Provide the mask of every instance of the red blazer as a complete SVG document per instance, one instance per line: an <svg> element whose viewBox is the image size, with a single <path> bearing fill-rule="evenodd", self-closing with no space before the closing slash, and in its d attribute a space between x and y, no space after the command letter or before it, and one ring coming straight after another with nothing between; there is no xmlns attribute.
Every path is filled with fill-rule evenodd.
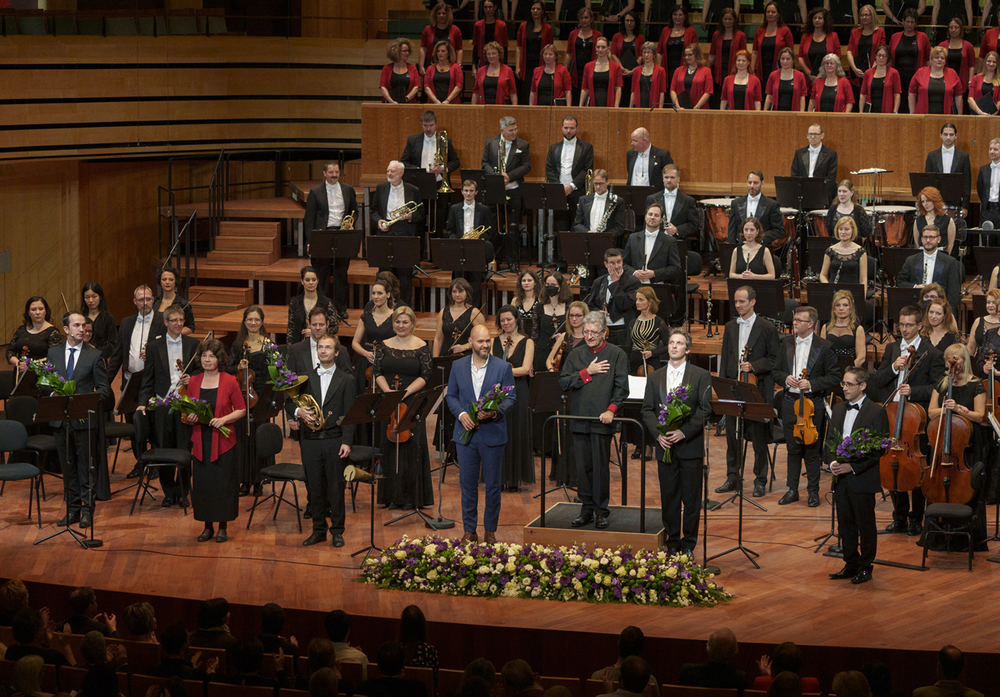
<svg viewBox="0 0 1000 697"><path fill-rule="evenodd" d="M448 91L450 93L456 87L460 87L464 86L464 76L461 67L456 63L452 63L450 67L450 79ZM436 63L425 70L424 83L425 92L434 92L433 79L436 70ZM449 103L456 104L461 103L461 89L453 101Z"/></svg>
<svg viewBox="0 0 1000 697"><path fill-rule="evenodd" d="M517 75L519 79L525 79L527 52L527 22L522 22L517 30L516 43L520 51L517 69ZM553 43L553 30L550 24L543 22L541 47ZM597 32L595 31L595 38L595 43Z"/></svg>
<svg viewBox="0 0 1000 697"><path fill-rule="evenodd" d="M886 43L885 33L882 27L876 28L871 37L872 41L869 59L869 64L874 66L875 60L875 52L878 47ZM850 36L848 49L851 54L856 57L859 55L859 44L862 33L861 27L853 28Z"/></svg>
<svg viewBox="0 0 1000 697"><path fill-rule="evenodd" d="M226 416L237 410L247 409L237 379L226 372L219 372L219 384L214 415L218 418ZM222 454L234 447L236 443L236 429L230 423L231 432L229 438L223 438L217 429L212 429L212 449L210 461L215 461ZM196 423L193 428L192 437L192 454L195 459L204 462L202 444L202 428L209 428ZM205 375L201 373L190 378L187 393L192 400L198 400Z"/></svg>
<svg viewBox="0 0 1000 697"><path fill-rule="evenodd" d="M609 78L607 94L607 105L614 106L615 88L623 86L622 68L618 63L609 60ZM596 60L588 63L585 67L584 72L582 89L587 90L590 98L590 102L589 106L594 106L593 93L594 93L593 78L596 65ZM618 106L621 106L620 101Z"/></svg>
<svg viewBox="0 0 1000 697"><path fill-rule="evenodd" d="M572 83L570 75L565 66L557 63L553 77L553 99L566 98L566 93L571 91L572 87ZM537 99L537 93L539 84L544 71L544 66L539 66L534 69L530 90L531 94L536 96L530 97L530 104L535 106Z"/></svg>
<svg viewBox="0 0 1000 697"><path fill-rule="evenodd" d="M794 41L790 29L786 26L784 27L778 27L775 39L775 43L774 60L772 65L768 67L768 73L781 67L778 59L780 51L784 48L794 48ZM753 52L758 58L755 69L758 78L764 80L764 67L760 58L761 46L766 34L766 27L760 27L756 32L753 44Z"/></svg>
<svg viewBox="0 0 1000 697"><path fill-rule="evenodd" d="M505 64L501 64L501 69L498 81L496 99L495 104L501 105L505 104L510 95L516 95L516 89L513 70ZM479 98L478 104L485 104L484 88L483 83L486 77L489 66L485 64L477 71L473 91Z"/></svg>
<svg viewBox="0 0 1000 697"><path fill-rule="evenodd" d="M931 46L929 40L923 31L916 32L918 53L917 65L921 67L926 66L929 60L930 50ZM896 62L896 51L901 38L904 34L901 32L896 32L890 40L890 47L894 65Z"/></svg>
<svg viewBox="0 0 1000 697"><path fill-rule="evenodd" d="M754 110L755 106L754 102L763 102L760 80L755 75L749 74L745 94L744 109L750 111ZM735 75L728 75L723 82L720 99L726 101L729 109L733 108L734 99Z"/></svg>
<svg viewBox="0 0 1000 697"><path fill-rule="evenodd" d="M657 51L658 55L665 55L667 42L669 40L672 29L669 25L662 29L658 42ZM684 35L684 47L698 43L697 33L693 27L686 27Z"/></svg>
<svg viewBox="0 0 1000 697"><path fill-rule="evenodd" d="M976 60L975 50L971 43L967 41L962 41L962 60L958 71L958 75L964 90L969 84L972 72L975 66ZM946 40L937 45L948 50L950 41Z"/></svg>
<svg viewBox="0 0 1000 697"><path fill-rule="evenodd" d="M930 73L930 67L923 67L918 69L910 83L909 92L917 95L915 114L928 114L928 88ZM945 66L944 71L945 88L944 103L944 115L949 115L953 113L955 96L964 94L964 87L960 82L957 72Z"/></svg>
<svg viewBox="0 0 1000 697"><path fill-rule="evenodd" d="M615 34L611 41L610 50L611 54L620 58L624 43L624 34L620 32ZM641 34L637 34L634 41L635 59L641 66L641 48L645 41L645 37Z"/></svg>
<svg viewBox="0 0 1000 697"><path fill-rule="evenodd" d="M853 92L850 82L845 76L838 79L834 108L834 113L844 113L846 109L846 105L855 103ZM815 106L818 112L825 80L821 78L816 78L813 82L810 98L815 102Z"/></svg>
<svg viewBox="0 0 1000 697"><path fill-rule="evenodd" d="M420 77L416 66L410 63L408 66L409 85L407 89L407 94L416 85L420 85ZM390 88L390 81L393 68L393 63L385 65L382 71L379 84L380 88L385 87L388 91ZM416 96L412 99L408 100L408 103L415 103ZM387 103L383 95L382 103Z"/></svg>
<svg viewBox="0 0 1000 697"><path fill-rule="evenodd" d="M969 89L968 96L977 102L983 95L983 75L976 75L972 77ZM995 86L993 89L993 93L994 101L1000 101L1000 86Z"/></svg>
<svg viewBox="0 0 1000 697"><path fill-rule="evenodd" d="M725 76L730 74L734 70L736 52L747 49L747 41L744 32L737 30L735 33L730 46L728 65L723 70L722 61L722 48L724 39L722 30L716 30L713 34L710 46L710 55L714 56L714 62L712 68L713 76L715 83L720 84Z"/></svg>
<svg viewBox="0 0 1000 697"><path fill-rule="evenodd" d="M485 63L485 57L483 54L483 50L485 43L485 19L476 22L473 31L473 60L479 63ZM503 47L508 48L509 44L507 34L506 23L500 19L496 19L495 34L495 41Z"/></svg>
<svg viewBox="0 0 1000 697"><path fill-rule="evenodd" d="M702 95L706 94L712 94L714 89L711 70L704 66L700 66L694 73L690 95L692 104L697 104ZM670 87L671 91L676 92L679 96L684 90L684 80L686 72L686 66L681 66L674 71ZM710 100L705 102L702 109L709 109Z"/></svg>
<svg viewBox="0 0 1000 697"><path fill-rule="evenodd" d="M421 48L425 49L426 55L425 59L434 62L434 58L431 54L433 47L435 32L435 27L431 25L427 25L422 32L421 39ZM458 27L453 24L449 29L449 39L456 53L460 52L463 47L463 38Z"/></svg>
<svg viewBox="0 0 1000 697"><path fill-rule="evenodd" d="M811 64L808 53L813 40L813 35L810 33L802 35L799 46L799 57L803 59L811 74L814 68ZM842 54L842 48L838 36L835 31L827 35L825 40L827 48L826 54L833 53L839 56ZM811 79L811 75L806 77Z"/></svg>
<svg viewBox="0 0 1000 697"><path fill-rule="evenodd" d="M808 96L809 90L806 76L799 70L795 68L793 80L793 111L799 111L798 106L801 102L802 96ZM765 95L771 96L772 106L772 110L776 110L776 106L778 102L778 96L780 84L780 70L773 70L768 79L765 90Z"/></svg>
<svg viewBox="0 0 1000 697"><path fill-rule="evenodd" d="M979 54L979 58L984 58L991 51L997 51L998 40L998 36L1000 36L1000 27L994 27L987 30L984 34L980 47Z"/></svg>
<svg viewBox="0 0 1000 697"><path fill-rule="evenodd" d="M881 113L892 113L894 99L894 95L902 93L899 73L896 69L887 66L883 89L882 98ZM874 77L875 68L871 68L865 72L861 88L860 94L865 97L865 101L870 101L870 90L872 81Z"/></svg>
<svg viewBox="0 0 1000 697"><path fill-rule="evenodd" d="M576 67L578 59L586 63L596 59L596 42L602 35L597 29L592 30L592 47L590 55L577 57L575 44L579 33L577 28L570 33L566 46L566 53L570 58L570 64L567 68L570 74L573 88L578 88Z"/></svg>
<svg viewBox="0 0 1000 697"><path fill-rule="evenodd" d="M666 71L660 66L654 64L653 71L651 78L650 101L652 108L659 108L659 99L660 95L667 92ZM634 97L635 106L638 108L640 104L641 94L640 80L642 70L641 66L632 71L632 93Z"/></svg>

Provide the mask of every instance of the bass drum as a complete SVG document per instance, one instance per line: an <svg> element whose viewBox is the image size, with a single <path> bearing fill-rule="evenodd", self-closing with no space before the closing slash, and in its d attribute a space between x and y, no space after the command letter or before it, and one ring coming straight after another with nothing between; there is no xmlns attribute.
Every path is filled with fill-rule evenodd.
<svg viewBox="0 0 1000 697"><path fill-rule="evenodd" d="M827 209L816 209L808 212L810 228L813 236L822 237L830 237L831 233L827 228Z"/></svg>
<svg viewBox="0 0 1000 697"><path fill-rule="evenodd" d="M733 198L710 198L701 200L697 203L704 208L706 225L707 229L716 241L724 243L728 241L728 230L730 214L730 209Z"/></svg>
<svg viewBox="0 0 1000 697"><path fill-rule="evenodd" d="M868 214L876 213L876 222L879 232L876 237L876 243L881 244L884 238L886 246L895 247L911 247L913 224L917 209L912 206L902 206L880 205L869 207L865 209Z"/></svg>

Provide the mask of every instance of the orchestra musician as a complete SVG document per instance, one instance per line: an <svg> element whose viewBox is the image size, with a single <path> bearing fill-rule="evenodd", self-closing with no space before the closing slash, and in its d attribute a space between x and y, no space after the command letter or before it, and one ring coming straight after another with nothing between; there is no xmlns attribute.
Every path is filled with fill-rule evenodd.
<svg viewBox="0 0 1000 697"><path fill-rule="evenodd" d="M390 226L388 220L393 212L401 209L407 204L414 206L420 202L420 193L417 187L402 180L405 167L401 162L393 160L387 165L386 181L377 186L371 206L371 219L379 234L385 236L419 236L423 227L425 214L422 208L398 213L395 218L398 222ZM408 305L412 300L412 288L413 266L381 268L379 270L391 270L401 282L401 299Z"/></svg>
<svg viewBox="0 0 1000 697"><path fill-rule="evenodd" d="M502 174L506 183L505 187L507 198L507 212L503 222L497 222L507 227L503 230L498 230L504 243L504 253L508 267L512 272L519 270L520 237L519 232L523 203L522 194L520 186L531 169L529 148L529 144L518 136L517 120L512 116L504 116L499 121L499 134L486 140L482 157L482 168L485 174ZM499 157L501 146L506 155L504 163L501 168Z"/></svg>
<svg viewBox="0 0 1000 697"><path fill-rule="evenodd" d="M112 313L108 311L106 297L100 284L94 281L86 282L81 291L80 312L93 322L94 326L92 344L102 352L102 356L106 361L111 357L115 350L117 327L116 321ZM109 380L114 376L109 375Z"/></svg>
<svg viewBox="0 0 1000 697"><path fill-rule="evenodd" d="M821 124L813 123L808 127L807 134L809 146L796 149L791 166L791 177L811 177L824 178L827 183L827 205L836 197L838 159L837 152L823 145L824 130Z"/></svg>
<svg viewBox="0 0 1000 697"><path fill-rule="evenodd" d="M300 340L288 345L288 350L289 369L298 374L304 374L308 368L315 368L319 363L318 345L319 339L326 335L336 336L331 330L330 309L322 306L318 305L310 309L307 327L308 334ZM352 375L353 371L350 359L346 352L337 350L335 358L336 367L347 375Z"/></svg>
<svg viewBox="0 0 1000 697"><path fill-rule="evenodd" d="M545 166L546 182L563 184L569 211L554 211L554 218L557 230L569 229L570 221L576 220L578 203L584 192L587 172L594 170L594 150L592 144L577 137L578 123L576 116L566 115L562 122L562 140L550 146L546 158ZM556 258L562 260L562 254L557 250ZM595 179L598 173L592 172Z"/></svg>
<svg viewBox="0 0 1000 697"><path fill-rule="evenodd" d="M629 343L628 330L635 318L635 293L642 284L633 274L632 270L624 267L622 252L616 248L605 250L604 261L607 273L596 279L593 284L587 302L589 310L601 312L606 318L602 323L602 329L608 329L608 342L627 350Z"/></svg>
<svg viewBox="0 0 1000 697"><path fill-rule="evenodd" d="M145 359L147 342L151 339L161 336L166 332L162 314L153 311L153 296L150 287L144 284L134 290L133 301L137 309L137 313L124 318L121 324L115 348L108 360L107 373L108 379L112 380L120 368L122 369L122 389L124 389L131 375L143 369Z"/></svg>
<svg viewBox="0 0 1000 697"><path fill-rule="evenodd" d="M681 172L675 164L664 165L662 174L663 190L648 196L645 202L647 209L653 202L661 204L662 208L663 228L666 233L678 239L696 239L699 233L698 214L695 201L692 197L679 190Z"/></svg>
<svg viewBox="0 0 1000 697"><path fill-rule="evenodd" d="M616 196L613 203L608 184L608 172L604 169L595 169L592 176L593 193L582 196L576 209L575 220L572 230L576 232L603 232L612 234L612 244L619 247L624 240L624 236L627 205L623 198ZM587 277L581 280L581 290L589 287L590 280L596 276L600 266L590 266Z"/></svg>
<svg viewBox="0 0 1000 697"><path fill-rule="evenodd" d="M733 305L739 317L728 320L724 328L719 376L728 379L749 381L751 375L755 377L758 388L767 401L774 394L774 382L771 375L779 348L779 336L773 323L755 314L756 292L751 286L741 286L733 293ZM754 449L754 486L752 496L764 497L767 482L769 461L767 449L769 425L760 422L744 420L745 428ZM725 416L727 447L726 470L727 474L726 481L716 489L716 493L728 493L738 489L743 456L738 450L735 416Z"/></svg>
<svg viewBox="0 0 1000 697"><path fill-rule="evenodd" d="M350 216L358 218L355 189L340 180L340 164L334 160L324 163L323 175L325 181L309 191L303 224L306 246L306 253L310 255L310 263L317 271L320 294L332 299L339 319L347 319L348 270L351 256L340 256L335 259L313 257L310 253L310 243L312 232L316 230L342 229L344 219Z"/></svg>
<svg viewBox="0 0 1000 697"><path fill-rule="evenodd" d="M664 166L674 163L669 152L651 144L649 130L641 127L634 130L631 135L631 148L626 155L626 163L628 175L626 186L655 186L662 181Z"/></svg>
<svg viewBox="0 0 1000 697"><path fill-rule="evenodd" d="M533 365L535 346L533 340L521 332L516 308L505 304L497 311L496 326L500 333L493 340L491 353L511 365L514 381L516 399L514 405L506 412L507 444L504 452L501 479L501 491L520 492L522 484L533 484L535 480L530 402L530 392L528 377Z"/></svg>
<svg viewBox="0 0 1000 697"><path fill-rule="evenodd" d="M178 305L184 310L184 335L194 334L195 326L195 321L193 309L189 301L176 292L178 281L180 274L176 268L166 265L160 271L158 278L159 289L154 300L153 306L156 311L162 314L172 305Z"/></svg>
<svg viewBox="0 0 1000 697"><path fill-rule="evenodd" d="M686 281L683 275L676 238L660 225L666 218L662 201L647 202L644 233L631 235L627 241L623 256L624 264L633 269L632 276L645 286L654 283L669 285L674 300L669 312L671 324L680 324L685 313ZM664 180L670 176L669 167L664 171ZM677 229L670 224L669 228ZM680 203L675 204L675 210Z"/></svg>
<svg viewBox="0 0 1000 697"><path fill-rule="evenodd" d="M892 401L899 401L899 395L903 395L911 402L927 410L934 389L944 375L945 367L942 353L933 347L930 341L920 336L923 325L923 311L919 306L909 305L900 310L898 328L902 338L885 347L880 365L870 378L870 384L878 390L883 399L887 399L898 386L898 393ZM894 533L907 533L912 536L919 535L922 527L925 500L921 488L912 491L912 508L909 492L891 492L893 504L893 521L885 530ZM906 384L902 384L903 372L911 346L915 350L913 354L913 366L909 372ZM920 434L921 447L925 455L930 455L926 434Z"/></svg>
<svg viewBox="0 0 1000 697"><path fill-rule="evenodd" d="M421 115L422 132L408 137L405 148L399 159L407 168L417 169L433 173L438 184L445 180L450 184L451 173L460 168L460 159L450 137L447 142L446 164L437 164L435 159L439 146L439 135L436 130L437 120L435 112L428 110ZM438 193L432 203L436 208L434 233L439 234L444 230L451 195Z"/></svg>
<svg viewBox="0 0 1000 697"><path fill-rule="evenodd" d="M337 335L339 325L333 304L327 295L319 290L319 277L316 267L306 265L300 269L300 281L303 292L291 298L288 307L288 322L286 334L286 345L291 345L299 342L310 335L309 320L311 311L318 306L327 310L327 316L332 318L333 326L332 334Z"/></svg>
<svg viewBox="0 0 1000 697"><path fill-rule="evenodd" d="M249 496L252 484L255 498L263 495L260 460L251 456L253 442L259 422L253 418L253 410L250 406L247 384L259 398L263 396L269 375L265 350L265 340L268 335L264 322L264 312L260 306L251 305L244 311L241 325L232 344L232 349L223 370L229 374L239 376L242 371L250 370L254 373L252 382L249 373L243 373L246 383L239 382L246 408L244 412L251 423L249 434L245 423L238 423L234 430L235 454L239 478L239 496Z"/></svg>
<svg viewBox="0 0 1000 697"><path fill-rule="evenodd" d="M932 283L938 283L944 289L945 297L952 307L957 307L960 299L963 272L957 260L938 247L942 234L936 225L926 225L921 232L922 251L907 258L899 272L897 283L899 287L910 288L921 288Z"/></svg>
<svg viewBox="0 0 1000 697"><path fill-rule="evenodd" d="M822 460L821 449L825 419L825 395L841 381L841 372L830 343L816 335L818 312L810 306L799 306L794 312L792 325L793 333L781 341L772 375L775 383L784 387L784 397L781 409L781 416L787 448L787 491L779 501L779 505L786 505L799 500L798 487L804 458L807 477L808 506L819 507L819 479ZM796 422L796 410L800 397L812 402L814 412L812 421L819 436L811 445L801 442L792 434Z"/></svg>
<svg viewBox="0 0 1000 697"><path fill-rule="evenodd" d="M43 296L31 296L25 304L22 322L15 331L7 347L6 356L8 362L16 371L23 372L27 369L23 358L34 360L46 358L49 348L61 344L62 336L60 329L51 324L51 309Z"/></svg>
<svg viewBox="0 0 1000 697"><path fill-rule="evenodd" d="M769 248L761 244L762 230L761 223L757 218L749 217L744 220L742 236L744 242L734 249L729 267L729 278L758 279L765 279L772 280L776 277L775 260Z"/></svg>
<svg viewBox="0 0 1000 697"><path fill-rule="evenodd" d="M988 155L990 161L980 167L977 178L977 193L981 203L980 216L980 222L988 220L992 222L995 227L1000 226L1000 137L991 139L988 148Z"/></svg>
<svg viewBox="0 0 1000 697"><path fill-rule="evenodd" d="M748 218L753 217L760 221L763 231L763 239L761 243L768 248L777 240L783 237L785 233L784 223L779 204L761 193L764 174L758 170L752 170L747 177L747 195L735 198L731 204L729 217L728 236L728 244L738 244L742 223Z"/></svg>
<svg viewBox="0 0 1000 697"><path fill-rule="evenodd" d="M971 196L971 161L968 153L956 147L957 127L954 123L948 122L941 127L940 136L943 146L928 153L925 162L925 172L936 173L958 173L962 175L964 184L963 216L967 214Z"/></svg>
<svg viewBox="0 0 1000 697"><path fill-rule="evenodd" d="M485 256L488 265L495 260L499 235L495 218L491 209L486 205L476 201L478 186L474 180L464 180L461 190L463 202L450 206L447 218L447 237L460 240L464 235L482 227L488 228L477 239L484 240ZM481 270L466 270L462 272L453 271L452 279L463 278L469 283L472 289L471 302L480 306L482 286L488 275L485 268Z"/></svg>

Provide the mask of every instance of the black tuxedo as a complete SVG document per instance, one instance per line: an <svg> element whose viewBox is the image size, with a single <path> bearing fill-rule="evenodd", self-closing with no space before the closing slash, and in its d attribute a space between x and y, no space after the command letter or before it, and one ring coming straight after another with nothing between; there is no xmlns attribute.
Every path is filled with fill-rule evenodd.
<svg viewBox="0 0 1000 697"><path fill-rule="evenodd" d="M650 186L662 186L662 171L665 165L674 164L669 151L650 145L648 161L648 180ZM633 149L631 149L626 153L627 173L627 180L626 185L631 187L633 176L633 166L639 154Z"/></svg>
<svg viewBox="0 0 1000 697"><path fill-rule="evenodd" d="M311 346L310 342L311 336L303 340L295 343L288 347L289 369L300 375L305 374L310 367L315 369L316 363L312 359ZM335 364L338 370L342 370L349 375L353 375L353 371L349 356L345 348L342 346L335 359ZM290 400L286 400L286 406L290 404Z"/></svg>
<svg viewBox="0 0 1000 697"><path fill-rule="evenodd" d="M333 259L317 258L310 254L310 263L316 268L320 283L319 287L322 294L333 299L337 312L346 312L346 303L348 288L348 280L347 276L350 263L350 257ZM329 203L325 181L311 190L307 199L303 228L307 247L311 241L312 230L340 229L340 226L329 228ZM350 186L338 181L344 204L344 218L351 214L357 219L356 191ZM330 288L331 268L333 277L333 289Z"/></svg>
<svg viewBox="0 0 1000 697"><path fill-rule="evenodd" d="M408 137L404 150L399 159L406 167L411 168L422 169L422 159L424 144L424 133L419 133ZM460 160L451 138L448 138L447 160L442 178L447 180L451 186L450 174L460 168Z"/></svg>
<svg viewBox="0 0 1000 697"><path fill-rule="evenodd" d="M422 231L425 214L423 207L417 209L409 221L403 220L383 231L379 226L379 221L387 219L389 214L388 203L392 185L387 181L379 184L376 188L371 204L371 219L375 230L374 234L382 236L410 236L419 237ZM400 282L401 299L409 306L412 301L412 286L413 266L404 267L379 267L379 271L390 270L396 275ZM404 195L404 202L421 203L419 190L416 186L403 181Z"/></svg>
<svg viewBox="0 0 1000 697"><path fill-rule="evenodd" d="M747 358L757 379L758 388L765 400L769 402L774 394L774 384L771 373L776 361L780 340L776 329L772 323L758 315L754 320L746 344L749 348ZM744 347L739 345L740 329L737 318L725 323L719 376L728 379L740 379L739 367ZM769 426L760 422L745 420L746 433L753 444L755 485L766 485L768 474L768 455L767 450ZM727 481L736 482L739 478L739 470L743 460L743 453L738 451L735 417L726 416L727 457Z"/></svg>
<svg viewBox="0 0 1000 697"><path fill-rule="evenodd" d="M518 187L506 190L508 198L505 235L499 237L504 246L504 255L509 266L519 264L520 248L520 240L519 229L521 221L523 203L522 192L525 177L531 170L529 144L521 138L506 142L506 172L510 183L517 183ZM485 174L498 174L499 142L503 135L499 134L485 141L481 164Z"/></svg>
<svg viewBox="0 0 1000 697"><path fill-rule="evenodd" d="M594 149L592 144L581 140L577 138L571 174L576 189L574 193L581 194L584 190L587 171L594 169ZM545 167L546 183L559 183L560 179L562 150L565 141L563 140L550 146L547 153Z"/></svg>
<svg viewBox="0 0 1000 697"><path fill-rule="evenodd" d="M473 227L484 225L490 228L486 233L479 238L485 242L485 253L487 264L495 259L499 236L494 214L489 207L478 202L474 204L473 221ZM464 220L464 202L450 206L447 217L447 234L449 238L460 239L466 231ZM473 289L473 302L476 306L480 306L482 286L487 276L486 269L471 269L460 273L453 271L452 278L463 277L469 282Z"/></svg>
<svg viewBox="0 0 1000 697"><path fill-rule="evenodd" d="M870 571L876 554L877 530L875 515L875 495L882 492L879 463L882 451L875 451L859 461L851 463L852 473L838 475L834 486L836 507L845 566L855 571L864 570ZM889 434L889 424L885 409L876 401L866 396L861 405L851 432L866 427L876 434ZM831 438L838 434L842 440L848 402L840 402L833 407L831 422ZM825 459L829 462L840 459L826 448Z"/></svg>
<svg viewBox="0 0 1000 697"><path fill-rule="evenodd" d="M939 248L934 266L933 281L941 285L944 289L948 301L952 308L958 307L961 291L961 284L964 274L957 260L946 253L943 248ZM921 250L912 256L907 258L898 275L898 287L913 288L922 282L924 271L924 254Z"/></svg>
<svg viewBox="0 0 1000 697"><path fill-rule="evenodd" d="M827 185L828 200L823 207L827 207L836 197L838 160L837 152L822 144L814 169L813 176L817 178L825 178ZM809 147L796 149L791 166L791 177L808 177L809 169Z"/></svg>
<svg viewBox="0 0 1000 697"><path fill-rule="evenodd" d="M126 385L125 374L127 370L131 338L136 325L137 313L123 319L121 325L114 350L108 360L107 373L109 381L115 377L119 369L122 369L122 389ZM166 329L162 314L156 310L144 338L146 345L151 340L166 334Z"/></svg>
<svg viewBox="0 0 1000 697"><path fill-rule="evenodd" d="M613 207L604 232L612 234L613 241L617 246L624 234L627 205L622 197L617 196L617 200ZM593 207L594 194L581 196L577 206L572 231L577 232L591 232L591 211ZM610 205L610 198L606 206ZM604 212L607 214L607 207Z"/></svg>
<svg viewBox="0 0 1000 697"><path fill-rule="evenodd" d="M645 268L655 273L650 283L668 285L672 296L671 304L667 305L665 313L674 324L682 321L686 304L686 280L683 275L676 239L662 230L658 233L647 263L645 252L645 227L642 230L631 234L626 243L623 255L625 265L637 270Z"/></svg>
<svg viewBox="0 0 1000 697"><path fill-rule="evenodd" d="M763 245L769 247L777 240L782 238L785 233L784 222L779 205L776 201L761 194L758 201L755 216L761 223L764 232ZM727 243L739 244L743 223L747 217L748 196L742 196L733 200L730 211Z"/></svg>
<svg viewBox="0 0 1000 697"><path fill-rule="evenodd" d="M710 411L711 391L711 374L687 361L680 385L688 386L688 394L685 402L692 410L690 415L679 428L685 438L672 447L672 463L663 463L664 448L658 442L657 418L660 406L666 403L669 363L651 373L647 379L642 408L642 419L655 446L661 497L662 521L667 534L667 546L670 551L693 550L697 541L703 475L704 423Z"/></svg>
<svg viewBox="0 0 1000 697"><path fill-rule="evenodd" d="M781 413L788 454L787 483L789 490L797 492L803 457L806 464L808 492L818 494L821 459L821 442L823 438L825 417L824 395L841 381L842 374L830 342L814 333L806 367L812 391L804 396L811 399L814 407L814 423L819 436L816 442L808 446L798 442L791 433L796 420L794 411L797 395L788 391L785 381L794 369L796 338L793 334L783 339L779 347L772 375L774 382L785 390Z"/></svg>
<svg viewBox="0 0 1000 697"><path fill-rule="evenodd" d="M597 278L592 285L591 292L586 301L590 309L599 311L607 309L609 322L624 318L624 328L627 332L636 318L635 299L636 292L642 284L632 274L629 269L625 269L622 275L618 281L609 283L609 277L607 273ZM611 299L607 302L607 292L610 285ZM613 332L618 327L610 327Z"/></svg>
<svg viewBox="0 0 1000 697"><path fill-rule="evenodd" d="M969 154L955 147L951 168L951 173L963 174L965 196L964 205L968 207L971 195L971 164ZM943 166L942 151L940 147L928 153L925 164L925 172L932 173L943 173ZM957 204L956 200L948 203Z"/></svg>
<svg viewBox="0 0 1000 697"><path fill-rule="evenodd" d="M664 189L647 197L645 204L646 208L655 202L663 206L664 216L664 226L668 221L677 229L676 237L684 239L698 237L700 233L699 216L695 200L678 189L675 203L669 221L666 218L666 208L664 204Z"/></svg>
<svg viewBox="0 0 1000 697"><path fill-rule="evenodd" d="M1000 202L990 202L989 197L991 177L991 165L988 161L988 163L980 167L977 178L977 193L981 203L981 220L990 220L994 223L995 227L1000 227Z"/></svg>

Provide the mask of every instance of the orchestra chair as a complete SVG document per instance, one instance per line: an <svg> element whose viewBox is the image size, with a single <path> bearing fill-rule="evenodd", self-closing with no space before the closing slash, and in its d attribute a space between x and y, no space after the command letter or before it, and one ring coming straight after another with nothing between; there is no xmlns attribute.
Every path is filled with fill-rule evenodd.
<svg viewBox="0 0 1000 697"><path fill-rule="evenodd" d="M0 400L6 401L11 398L11 394L15 388L17 370L7 370L0 372ZM3 410L0 410L0 418L6 418Z"/></svg>
<svg viewBox="0 0 1000 697"><path fill-rule="evenodd" d="M5 404L5 419L22 423L28 434L25 448L36 454L36 464L42 473L61 479L61 475L50 472L48 467L50 462L58 462L55 436L48 433L41 433L39 424L34 423L34 417L37 410L38 402L36 398L31 396L19 396L8 399ZM43 477L41 484L42 500L46 499Z"/></svg>
<svg viewBox="0 0 1000 697"><path fill-rule="evenodd" d="M41 500L40 494L41 470L33 464L19 461L13 457L16 453L30 452L27 448L28 435L24 425L17 421L3 420L0 423L0 484L0 494L1 496L7 482L22 481L30 481L33 491L37 508L38 527L41 528L40 504ZM29 496L28 519L32 519L32 491L29 489Z"/></svg>
<svg viewBox="0 0 1000 697"><path fill-rule="evenodd" d="M137 459L137 464L140 468L135 494L129 516L133 515L136 505L143 503L147 493L154 502L156 498L149 489L153 474L161 468L172 467L176 469L178 480L181 476L180 471L184 468L191 468L193 459L192 453L188 450L175 448L148 448ZM135 443L141 443L149 442L149 417L137 411L133 416L133 422L135 429ZM187 517L187 505L183 509L183 515Z"/></svg>
<svg viewBox="0 0 1000 697"><path fill-rule="evenodd" d="M570 692L572 697L581 697L581 682L579 678L544 676L540 676L538 680L543 689L547 690L552 687L559 685L566 687Z"/></svg>
<svg viewBox="0 0 1000 697"><path fill-rule="evenodd" d="M119 421L113 420L105 421L104 432L106 446L110 447L112 441L114 441L115 449L115 453L111 468L111 474L115 473L116 467L121 445L122 439L130 439L133 443L133 450L135 449L136 437L136 430L134 425L124 420Z"/></svg>
<svg viewBox="0 0 1000 697"><path fill-rule="evenodd" d="M351 452L348 458L348 463L356 468L364 470L371 474L377 470L380 463L381 451L370 446L352 446ZM373 492L377 480L374 476L369 479L362 480L356 479L349 483L351 498L352 512L357 512L356 505L356 496L361 484L367 484L371 486Z"/></svg>
<svg viewBox="0 0 1000 697"><path fill-rule="evenodd" d="M145 697L150 687L157 687L163 684L167 678L133 673L130 677L131 694L140 697ZM199 680L182 680L187 697L204 697L205 693L205 687L203 681Z"/></svg>
<svg viewBox="0 0 1000 697"><path fill-rule="evenodd" d="M940 534L946 538L949 548L951 539L956 536L966 537L968 545L968 571L972 572L974 549L972 534L973 527L977 521L977 512L970 505L953 503L928 503L924 512L924 521L920 542L923 549L922 553L921 568L927 569L926 563L928 551L927 538L929 533ZM981 461L973 466L971 474L971 486L977 492L982 491L986 472L986 467Z"/></svg>
<svg viewBox="0 0 1000 697"><path fill-rule="evenodd" d="M276 520L277 512L282 502L292 506L296 512L299 532L302 533L302 525L301 510L297 493L297 482L305 483L305 471L302 463L276 462L275 464L261 469L262 484L271 484L271 493L261 500L258 496L254 496L254 503L248 510L250 514L246 528L250 528L256 508L270 499L276 499L272 520ZM264 423L257 428L255 440L256 456L260 461L280 454L283 447L283 434L280 426L273 423ZM286 488L288 484L292 485L294 504L284 498ZM275 493L274 487L275 483L281 483L280 493Z"/></svg>

